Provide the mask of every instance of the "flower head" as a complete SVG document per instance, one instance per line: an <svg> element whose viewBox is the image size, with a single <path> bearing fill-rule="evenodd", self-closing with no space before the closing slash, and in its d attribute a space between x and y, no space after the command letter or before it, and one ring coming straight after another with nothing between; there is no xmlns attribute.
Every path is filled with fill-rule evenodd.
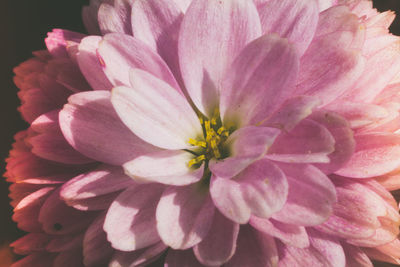
<svg viewBox="0 0 400 267"><path fill-rule="evenodd" d="M7 177L14 182L21 180L24 186L17 183L12 187L18 220L24 222L34 213L33 225L25 228L32 233L13 244L20 252L32 252L39 241L45 256L35 253L20 263L59 264L69 257L77 262L68 264L92 266L135 266L148 263L164 254L166 266L322 266L371 265L370 258L385 261L398 262L397 248L400 219L397 202L387 190L398 189L397 173L400 167L400 140L398 134L397 76L400 72L398 38L388 34L387 29L393 17L391 13L376 13L369 1L235 0L158 1L154 0L117 1L94 1L84 9L84 20L90 31L103 36L84 36L58 30L49 35L47 45L52 57L64 59L72 69L88 81L80 84L67 100L60 97L62 104L36 113L28 134L20 134L9 160ZM48 170L56 169L56 178L41 173L35 177L29 172L18 175L23 168L17 163L23 153L33 159L26 169L34 169L40 163ZM61 80L57 77L50 80L68 89L75 78ZM59 252L53 247L60 242L64 245ZM370 69L377 64L384 66L384 73L381 68ZM42 95L45 87L37 89Z"/></svg>

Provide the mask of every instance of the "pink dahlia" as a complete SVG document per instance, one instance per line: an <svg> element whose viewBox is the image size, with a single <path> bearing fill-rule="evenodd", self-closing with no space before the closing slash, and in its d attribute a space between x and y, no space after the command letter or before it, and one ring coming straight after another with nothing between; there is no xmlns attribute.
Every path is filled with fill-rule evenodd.
<svg viewBox="0 0 400 267"><path fill-rule="evenodd" d="M83 11L84 22L92 35L87 36L63 30L54 30L45 41L49 52L41 52L15 70L23 101L22 114L32 126L25 132L19 133L9 159L6 176L12 182L11 191L16 220L20 228L30 233L13 244L17 252L29 255L13 266L145 266L158 259L154 264L172 267L217 266L372 266L371 259L400 264L399 215L398 204L390 191L400 189L399 85L400 63L399 38L389 34L387 29L395 16L391 13L377 13L370 1L248 0L169 0L141 0L92 1Z"/></svg>

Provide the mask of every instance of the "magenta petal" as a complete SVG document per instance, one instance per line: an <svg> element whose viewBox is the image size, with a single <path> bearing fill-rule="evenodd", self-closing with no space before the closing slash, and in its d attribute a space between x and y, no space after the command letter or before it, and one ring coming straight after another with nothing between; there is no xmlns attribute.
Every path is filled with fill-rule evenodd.
<svg viewBox="0 0 400 267"><path fill-rule="evenodd" d="M188 162L193 158L193 154L180 150L165 150L163 151L157 152L139 157L123 165L126 174L139 182L155 182L172 185L185 185L197 182L203 177L204 169L204 165L196 169L189 168Z"/></svg>
<svg viewBox="0 0 400 267"><path fill-rule="evenodd" d="M192 249L189 249L185 250L169 250L165 262L164 267L205 267L205 265L201 264L196 258L194 254Z"/></svg>
<svg viewBox="0 0 400 267"><path fill-rule="evenodd" d="M146 185L134 186L127 189L118 196L110 207L107 213L104 225L104 229L107 234L107 238L111 243L114 248L123 251L132 251L138 249L140 249L158 242L160 239L157 232L155 214L158 201L164 188L163 186L155 184L150 184Z"/></svg>
<svg viewBox="0 0 400 267"><path fill-rule="evenodd" d="M77 60L79 64L80 70L94 90L111 90L112 85L106 76L97 55L97 51L99 44L102 39L100 36L90 36L83 39L82 40L79 46L79 52L77 55Z"/></svg>
<svg viewBox="0 0 400 267"><path fill-rule="evenodd" d="M292 130L296 125L311 114L315 108L321 104L319 99L315 97L307 96L300 96L292 98L285 101L280 108L276 111L267 119L262 123L263 126L274 127L288 132Z"/></svg>
<svg viewBox="0 0 400 267"><path fill-rule="evenodd" d="M98 10L98 15L97 19L102 35L112 32L132 34L131 25L131 1L119 0L113 0L111 1L101 1L103 2L100 6Z"/></svg>
<svg viewBox="0 0 400 267"><path fill-rule="evenodd" d="M189 2L187 1L165 1L161 2L157 0L138 0L133 3L132 10L132 25L133 35L145 43L154 50L157 51L169 66L176 77L180 76L178 53L178 41L180 26L183 16L182 9L178 6L183 2Z"/></svg>
<svg viewBox="0 0 400 267"><path fill-rule="evenodd" d="M205 265L218 266L228 261L232 257L235 252L237 239L239 232L239 224L237 224L228 219L218 212L216 212L213 219L213 223L207 236L203 239L204 240L193 248L194 252L198 260Z"/></svg>
<svg viewBox="0 0 400 267"><path fill-rule="evenodd" d="M288 245L300 248L307 248L310 244L308 235L304 227L295 225L287 224L277 221L273 219L265 219L254 216L252 216L250 220L250 225L254 227L254 228L267 234L277 238L281 241Z"/></svg>
<svg viewBox="0 0 400 267"><path fill-rule="evenodd" d="M289 132L283 132L278 136L265 157L271 160L289 163L328 163L329 159L328 155L334 151L335 140L326 127L314 121L307 119L305 119Z"/></svg>
<svg viewBox="0 0 400 267"><path fill-rule="evenodd" d="M111 100L113 106L121 119L133 133L147 142L161 148L175 150L180 149L191 148L189 141L190 138L196 139L197 137L202 135L202 129L198 117L182 93L173 88L165 82L148 73L138 69L133 69L131 73L132 88L124 87L118 87L113 89Z"/></svg>
<svg viewBox="0 0 400 267"><path fill-rule="evenodd" d="M166 64L160 56L143 42L136 38L128 35L113 33L115 34L107 34L103 39L99 45L98 52L98 56L103 65L103 69L108 78L113 85L118 86L122 85L129 86L130 82L130 70L137 68L145 71L164 81L174 88L179 88L174 77Z"/></svg>
<svg viewBox="0 0 400 267"><path fill-rule="evenodd" d="M279 165L286 175L289 186L289 191L286 203L281 210L273 215L273 218L284 223L295 224L301 226L310 226L320 224L329 218L332 213L333 209L332 205L337 201L335 187L328 177L324 175L321 171L312 165L292 164L281 164Z"/></svg>
<svg viewBox="0 0 400 267"><path fill-rule="evenodd" d="M235 253L231 260L223 266L230 267L268 267L277 266L278 262L278 257L276 245L274 239L270 236L258 231L253 228L249 226L241 226L240 231L237 243L237 248Z"/></svg>
<svg viewBox="0 0 400 267"><path fill-rule="evenodd" d="M275 128L250 126L248 127L244 127L237 130L226 139L225 145L229 148L230 154L228 158L220 160L214 160L210 161L209 168L213 174L219 177L230 178L235 176L256 160L263 156L267 151L281 131Z"/></svg>
<svg viewBox="0 0 400 267"><path fill-rule="evenodd" d="M106 233L104 232L103 227L105 216L106 215L102 214L97 218L96 218L86 231L83 242L83 259L85 266L100 266L108 261L114 250L113 250L106 237Z"/></svg>
<svg viewBox="0 0 400 267"><path fill-rule="evenodd" d="M349 162L342 168L335 173L344 176L358 178L368 178L385 174L397 169L400 165L400 138L398 135L386 133L369 133L365 134L355 135L356 144L355 151Z"/></svg>
<svg viewBox="0 0 400 267"><path fill-rule="evenodd" d="M261 27L257 11L252 1L244 0L221 1L215 0L206 1L200 0L193 0L184 17L181 27L179 39L179 47L178 51L182 75L189 94L194 103L204 114L211 115L217 106L218 102L217 96L221 85L221 81L226 70L247 43L260 36L261 32Z"/></svg>
<svg viewBox="0 0 400 267"><path fill-rule="evenodd" d="M286 178L282 171L274 164L267 160L263 159L255 162L236 177L232 179L221 178L217 176L213 175L211 179L210 190L213 200L218 209L228 218L235 222L243 224L249 221L251 213L257 216L264 217L269 217L274 213L280 210L284 204L286 200L288 189Z"/></svg>
<svg viewBox="0 0 400 267"><path fill-rule="evenodd" d="M255 40L246 46L238 56L227 71L222 84L220 105L221 117L225 124L238 126L257 124L273 113L284 101L290 97L294 88L298 70L298 56L294 48L290 45L288 41L273 34L274 35L265 35Z"/></svg>
<svg viewBox="0 0 400 267"><path fill-rule="evenodd" d="M158 232L163 242L172 248L177 249L187 249L201 242L206 236L211 226L215 209L210 196L208 192L203 190L201 183L187 186L179 187L169 186L164 192L157 207L156 215Z"/></svg>
<svg viewBox="0 0 400 267"><path fill-rule="evenodd" d="M115 252L110 261L109 264L110 267L115 267L138 266L151 266L150 263L155 260L165 251L168 247L161 242L155 244L148 247L133 251L132 252L116 251Z"/></svg>
<svg viewBox="0 0 400 267"><path fill-rule="evenodd" d="M314 33L317 27L319 10L316 1L300 0L270 0L264 4L258 6L263 33L276 33L285 38L295 45L297 51L302 55L309 45L314 35Z"/></svg>
<svg viewBox="0 0 400 267"><path fill-rule="evenodd" d="M93 92L85 92L73 95L69 98L69 102L60 113L60 126L65 138L76 150L89 157L102 162L118 165L122 164L142 154L146 154L157 150L156 149L135 136L120 120L110 102L110 92L106 91L97 91Z"/></svg>

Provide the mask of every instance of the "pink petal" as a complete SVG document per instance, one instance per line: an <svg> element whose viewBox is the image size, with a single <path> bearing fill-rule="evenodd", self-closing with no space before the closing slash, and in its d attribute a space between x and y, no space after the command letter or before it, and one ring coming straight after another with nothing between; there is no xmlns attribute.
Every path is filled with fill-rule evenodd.
<svg viewBox="0 0 400 267"><path fill-rule="evenodd" d="M284 173L275 165L267 160L263 159L252 164L235 178L231 179L221 178L217 176L213 175L211 179L210 190L211 195L216 206L223 214L234 222L243 224L248 222L251 214L262 217L269 217L274 213L280 210L285 203L288 190L287 182Z"/></svg>
<svg viewBox="0 0 400 267"><path fill-rule="evenodd" d="M53 29L53 31L48 33L48 35L46 39L45 40L46 46L48 50L52 55L54 57L68 57L67 49L68 43L69 42L71 42L80 43L81 39L85 37L83 34L66 30L58 29Z"/></svg>
<svg viewBox="0 0 400 267"><path fill-rule="evenodd" d="M332 182L318 169L312 165L292 164L281 164L279 165L286 175L289 186L289 191L286 203L281 210L273 215L273 218L281 222L303 226L310 226L320 224L329 218L332 213L332 205L337 201L335 188Z"/></svg>
<svg viewBox="0 0 400 267"><path fill-rule="evenodd" d="M370 259L369 258L359 247L353 246L344 242L342 242L342 246L346 256L346 262L347 266L358 266L373 267L373 265Z"/></svg>
<svg viewBox="0 0 400 267"><path fill-rule="evenodd" d="M104 229L107 234L107 238L111 243L114 248L123 251L131 251L143 248L159 241L160 239L157 232L155 215L157 203L160 198L162 191L164 187L156 184L151 184L147 185L135 186L126 190L117 197L110 207L107 213L104 225Z"/></svg>
<svg viewBox="0 0 400 267"><path fill-rule="evenodd" d="M328 130L322 125L314 121L306 119L301 122L291 131L286 133L282 132L277 138L265 157L271 160L279 161L289 163L325 163L329 162L328 155L334 151L335 140Z"/></svg>
<svg viewBox="0 0 400 267"><path fill-rule="evenodd" d="M110 90L113 86L104 73L103 69L97 55L97 50L102 37L98 36L90 36L83 39L82 40L79 46L79 52L77 55L77 60L79 64L80 70L94 90Z"/></svg>
<svg viewBox="0 0 400 267"><path fill-rule="evenodd" d="M74 235L63 235L57 236L52 238L48 245L46 246L46 250L49 252L60 252L70 250L81 246L83 237L83 234L76 234Z"/></svg>
<svg viewBox="0 0 400 267"><path fill-rule="evenodd" d="M86 266L99 266L107 262L111 256L114 251L108 241L107 242L106 234L103 229L104 220L106 215L102 214L96 218L86 231L83 242L83 261Z"/></svg>
<svg viewBox="0 0 400 267"><path fill-rule="evenodd" d="M336 3L337 5L337 0L318 0L319 10L322 11L323 11L335 5Z"/></svg>
<svg viewBox="0 0 400 267"><path fill-rule="evenodd" d="M294 87L298 69L298 57L293 47L289 44L287 40L279 38L277 35L265 35L248 44L238 56L227 73L222 84L220 108L222 119L227 126L238 126L250 124L257 124L267 117L281 105L291 94Z"/></svg>
<svg viewBox="0 0 400 267"><path fill-rule="evenodd" d="M164 192L157 207L156 215L158 232L163 242L167 245L175 249L187 249L201 242L206 236L211 226L215 210L210 196L207 191L203 190L201 183L187 186L181 187L169 186Z"/></svg>
<svg viewBox="0 0 400 267"><path fill-rule="evenodd" d="M100 6L98 12L98 21L101 32L104 35L111 32L124 33L128 34L132 34L131 25L131 6L130 1L120 0L114 0L107 3L105 0Z"/></svg>
<svg viewBox="0 0 400 267"><path fill-rule="evenodd" d="M130 82L130 70L136 68L146 71L158 78L164 81L175 88L179 88L171 72L166 64L160 56L144 43L136 38L128 35L113 33L115 34L107 34L99 45L98 52L99 60L102 62L104 71L111 83L116 86L122 85L129 86Z"/></svg>
<svg viewBox="0 0 400 267"><path fill-rule="evenodd" d="M400 166L400 139L397 135L382 133L359 134L355 136L356 146L355 151L349 162L342 168L338 171L336 173L343 176L358 178L368 178L385 174L394 170Z"/></svg>
<svg viewBox="0 0 400 267"><path fill-rule="evenodd" d="M205 114L211 115L218 104L218 92L221 87L221 82L224 74L231 63L244 47L251 41L261 35L261 28L257 11L252 1L242 0L224 1L212 0L208 1L198 0L193 0L185 15L181 27L178 51L182 75L189 94L195 105Z"/></svg>
<svg viewBox="0 0 400 267"><path fill-rule="evenodd" d="M333 137L335 141L334 147L334 151L328 155L329 159L329 163L315 164L315 165L326 174L330 174L338 170L346 164L350 159L354 152L355 145L355 141L353 136L353 132L350 127L349 123L342 117L332 112L320 111L313 113L309 118L313 120L324 126L330 133Z"/></svg>
<svg viewBox="0 0 400 267"><path fill-rule="evenodd" d="M235 176L256 160L264 155L272 144L280 132L280 130L274 128L249 126L237 130L229 136L224 145L228 146L230 154L229 157L221 160L210 160L209 167L212 173L217 176L226 178L230 178Z"/></svg>
<svg viewBox="0 0 400 267"><path fill-rule="evenodd" d="M282 223L273 219L265 219L254 216L252 216L250 220L250 225L259 231L277 238L284 243L288 245L300 248L307 248L310 244L309 240L308 235L304 227L300 226Z"/></svg>
<svg viewBox="0 0 400 267"><path fill-rule="evenodd" d="M110 261L108 267L116 267L137 266L153 266L148 264L157 259L162 253L166 251L167 248L168 247L161 242L155 244L148 247L130 252L116 251L115 252Z"/></svg>
<svg viewBox="0 0 400 267"><path fill-rule="evenodd" d="M292 130L296 125L311 114L314 108L318 107L321 104L318 98L314 97L306 96L300 96L292 98L285 101L280 108L276 111L268 118L262 123L263 126L274 127L282 130L288 132Z"/></svg>
<svg viewBox="0 0 400 267"><path fill-rule="evenodd" d="M97 91L95 92L87 92L76 94L69 98L69 102L60 113L60 126L65 138L74 148L83 154L95 160L111 164L120 165L140 155L156 151L156 148L144 142L133 134L120 120L111 104L110 100L111 94L107 91Z"/></svg>
<svg viewBox="0 0 400 267"><path fill-rule="evenodd" d="M192 249L188 249L186 250L169 250L165 262L164 267L206 267L198 261L195 256Z"/></svg>
<svg viewBox="0 0 400 267"><path fill-rule="evenodd" d="M51 238L50 236L42 233L30 233L26 235L10 244L10 247L12 247L15 253L22 255L26 255L31 254L35 252L45 251L46 246Z"/></svg>
<svg viewBox="0 0 400 267"><path fill-rule="evenodd" d="M236 243L239 232L239 224L237 224L228 219L218 212L216 212L214 216L213 223L207 236L203 240L202 242L195 246L193 250L198 260L202 263L206 265L214 266L223 264L231 258L235 252L236 248Z"/></svg>
<svg viewBox="0 0 400 267"><path fill-rule="evenodd" d="M134 134L151 144L159 147L172 150L190 148L189 139L191 138L195 139L202 134L202 129L198 117L183 95L163 81L145 72L135 68L131 73L132 84L132 88L122 87L117 87L113 91L111 100L116 111L121 119Z"/></svg>
<svg viewBox="0 0 400 267"><path fill-rule="evenodd" d="M202 166L196 169L191 169L187 163L195 156L189 152L178 150L165 150L163 151L157 152L139 157L123 165L126 174L139 182L155 182L172 185L185 185L197 182L203 177L204 167Z"/></svg>
<svg viewBox="0 0 400 267"><path fill-rule="evenodd" d="M318 6L315 1L301 0L271 0L258 7L263 33L276 33L280 36L286 38L295 45L297 51L298 51L301 56L310 44L317 26L318 20Z"/></svg>
<svg viewBox="0 0 400 267"><path fill-rule="evenodd" d="M223 266L230 267L268 267L277 266L278 262L278 257L276 245L274 239L270 236L258 231L248 226L241 227L237 243L237 248L235 253L231 260Z"/></svg>
<svg viewBox="0 0 400 267"><path fill-rule="evenodd" d="M84 266L81 259L82 257L82 253L80 249L81 248L75 248L77 249L62 252L57 255L52 266L57 267L68 267L72 266L77 267L84 267Z"/></svg>
<svg viewBox="0 0 400 267"><path fill-rule="evenodd" d="M134 2L132 8L132 28L134 36L145 43L154 50L156 50L169 66L176 77L180 76L178 53L178 41L180 25L182 21L183 17L182 9L178 6L190 1L169 1L161 2L157 0L140 0Z"/></svg>
<svg viewBox="0 0 400 267"><path fill-rule="evenodd" d="M86 199L101 196L120 191L130 186L135 183L129 177L125 175L121 167L117 167L105 165L101 165L96 169L80 175L72 179L62 186L61 197L68 203L70 201L74 202L74 200Z"/></svg>
<svg viewBox="0 0 400 267"><path fill-rule="evenodd" d="M100 1L90 1L90 5L88 6L83 6L82 11L82 19L85 26L90 35L101 35L100 31L97 18L98 10L101 3Z"/></svg>

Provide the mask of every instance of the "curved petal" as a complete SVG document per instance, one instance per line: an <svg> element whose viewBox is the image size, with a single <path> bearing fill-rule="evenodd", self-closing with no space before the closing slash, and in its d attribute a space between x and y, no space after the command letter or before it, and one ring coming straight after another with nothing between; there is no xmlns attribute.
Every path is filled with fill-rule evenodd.
<svg viewBox="0 0 400 267"><path fill-rule="evenodd" d="M278 136L265 157L271 160L289 163L326 163L330 161L328 155L334 151L335 140L329 131L322 125L314 121L306 119L301 122L290 132L283 132Z"/></svg>
<svg viewBox="0 0 400 267"><path fill-rule="evenodd" d="M259 231L277 238L284 243L288 245L300 248L307 248L310 244L308 235L304 227L290 224L286 224L272 219L265 219L254 216L252 216L250 220L250 225Z"/></svg>
<svg viewBox="0 0 400 267"><path fill-rule="evenodd" d="M270 115L287 99L291 96L297 75L299 59L295 50L287 40L281 38L274 34L268 34L261 37L248 44L237 57L228 71L227 71L222 84L220 105L221 117L228 128L232 125L237 127L249 124L252 125L257 124Z"/></svg>
<svg viewBox="0 0 400 267"><path fill-rule="evenodd" d="M203 177L204 169L204 165L196 169L189 168L188 162L193 158L193 154L179 150L166 150L142 156L124 164L123 166L126 174L139 182L155 182L172 185L185 185L197 182Z"/></svg>
<svg viewBox="0 0 400 267"><path fill-rule="evenodd" d="M179 88L171 72L166 64L160 56L143 42L136 38L128 35L115 33L105 35L98 48L98 55L99 59L102 63L103 70L112 84L116 86L130 86L130 70L137 68L145 71L164 81L174 88Z"/></svg>
<svg viewBox="0 0 400 267"><path fill-rule="evenodd" d="M211 179L210 192L215 205L225 216L235 222L243 224L248 222L251 214L264 218L269 217L274 213L280 210L285 203L288 191L288 185L284 174L279 168L268 160L262 159L254 163L233 179L220 178L220 177L213 175Z"/></svg>
<svg viewBox="0 0 400 267"><path fill-rule="evenodd" d="M261 27L257 11L252 1L244 0L219 1L217 0L193 0L184 17L181 27L178 50L180 67L185 84L189 94L194 103L200 111L207 115L212 115L218 103L218 92L221 87L221 81L226 70L245 45L261 35Z"/></svg>
<svg viewBox="0 0 400 267"><path fill-rule="evenodd" d="M113 0L111 1L101 1L103 2L100 6L98 10L97 19L102 35L112 32L124 33L128 34L132 34L130 19L131 21L131 5L132 1L120 0Z"/></svg>
<svg viewBox="0 0 400 267"><path fill-rule="evenodd" d="M188 249L186 250L169 250L165 262L164 267L206 267L198 261L195 256L192 249Z"/></svg>
<svg viewBox="0 0 400 267"><path fill-rule="evenodd" d="M194 247L193 250L197 259L202 263L206 265L215 266L219 266L225 263L232 257L235 252L237 239L239 232L239 224L237 224L228 219L218 212L216 212L213 219L213 223L207 236L203 240L203 241Z"/></svg>
<svg viewBox="0 0 400 267"><path fill-rule="evenodd" d="M115 251L115 252L110 261L108 267L116 267L139 266L149 266L150 263L158 258L168 247L161 242L155 244L148 247L130 252L119 251Z"/></svg>
<svg viewBox="0 0 400 267"><path fill-rule="evenodd" d="M358 266L373 267L373 265L371 261L367 255L358 247L357 246L353 246L344 242L342 242L342 246L344 250L346 257L346 264L349 266Z"/></svg>
<svg viewBox="0 0 400 267"><path fill-rule="evenodd" d="M229 157L221 160L210 160L209 167L213 174L219 177L230 178L235 176L256 160L263 156L267 151L281 131L275 128L250 126L241 128L231 134L224 144L228 148L230 153Z"/></svg>
<svg viewBox="0 0 400 267"><path fill-rule="evenodd" d="M110 241L113 248L123 251L132 251L143 248L158 242L160 238L157 232L155 214L158 201L164 188L163 186L155 184L143 185L135 186L124 191L117 197L108 210L104 224L104 229L107 234L107 239Z"/></svg>
<svg viewBox="0 0 400 267"><path fill-rule="evenodd" d="M66 140L78 151L90 158L103 162L116 165L120 165L140 155L149 153L157 150L156 148L138 138L122 123L111 104L109 91L97 91L93 92L86 92L75 94L69 98L69 103L65 105L59 116L60 126Z"/></svg>
<svg viewBox="0 0 400 267"><path fill-rule="evenodd" d="M272 216L275 219L281 222L303 226L311 226L320 224L329 218L333 211L333 204L337 201L335 187L328 177L324 175L321 171L312 165L292 164L279 164L280 167L286 175L289 186L289 191L286 203L280 211Z"/></svg>
<svg viewBox="0 0 400 267"><path fill-rule="evenodd" d="M182 94L161 80L144 71L137 69L131 71L132 88L122 87L114 88L112 94L111 101L116 111L121 119L128 127L131 131L144 140L149 143L162 148L174 150L179 149L186 149L192 147L189 143L190 138L196 139L197 137L202 135L202 129L198 117L185 98Z"/></svg>
<svg viewBox="0 0 400 267"><path fill-rule="evenodd" d="M164 192L157 207L156 215L158 232L163 242L167 245L174 249L187 249L201 242L206 236L211 226L215 209L210 196L204 189L202 184L188 185L190 186L179 187L169 186Z"/></svg>
<svg viewBox="0 0 400 267"><path fill-rule="evenodd" d="M263 33L276 33L282 37L286 38L294 44L300 56L303 54L310 44L317 26L319 14L318 5L317 1L313 0L270 0L261 5L258 6Z"/></svg>
<svg viewBox="0 0 400 267"><path fill-rule="evenodd" d="M97 55L97 50L102 39L102 37L98 36L90 36L83 38L78 48L79 52L77 55L77 60L81 71L84 76L88 82L94 90L110 90L113 86L106 76L104 72L100 61Z"/></svg>
<svg viewBox="0 0 400 267"><path fill-rule="evenodd" d="M344 176L356 178L368 178L385 174L397 169L400 165L400 138L398 135L386 133L369 133L357 135L355 137L356 145L354 154L346 165L336 172L338 174Z"/></svg>

